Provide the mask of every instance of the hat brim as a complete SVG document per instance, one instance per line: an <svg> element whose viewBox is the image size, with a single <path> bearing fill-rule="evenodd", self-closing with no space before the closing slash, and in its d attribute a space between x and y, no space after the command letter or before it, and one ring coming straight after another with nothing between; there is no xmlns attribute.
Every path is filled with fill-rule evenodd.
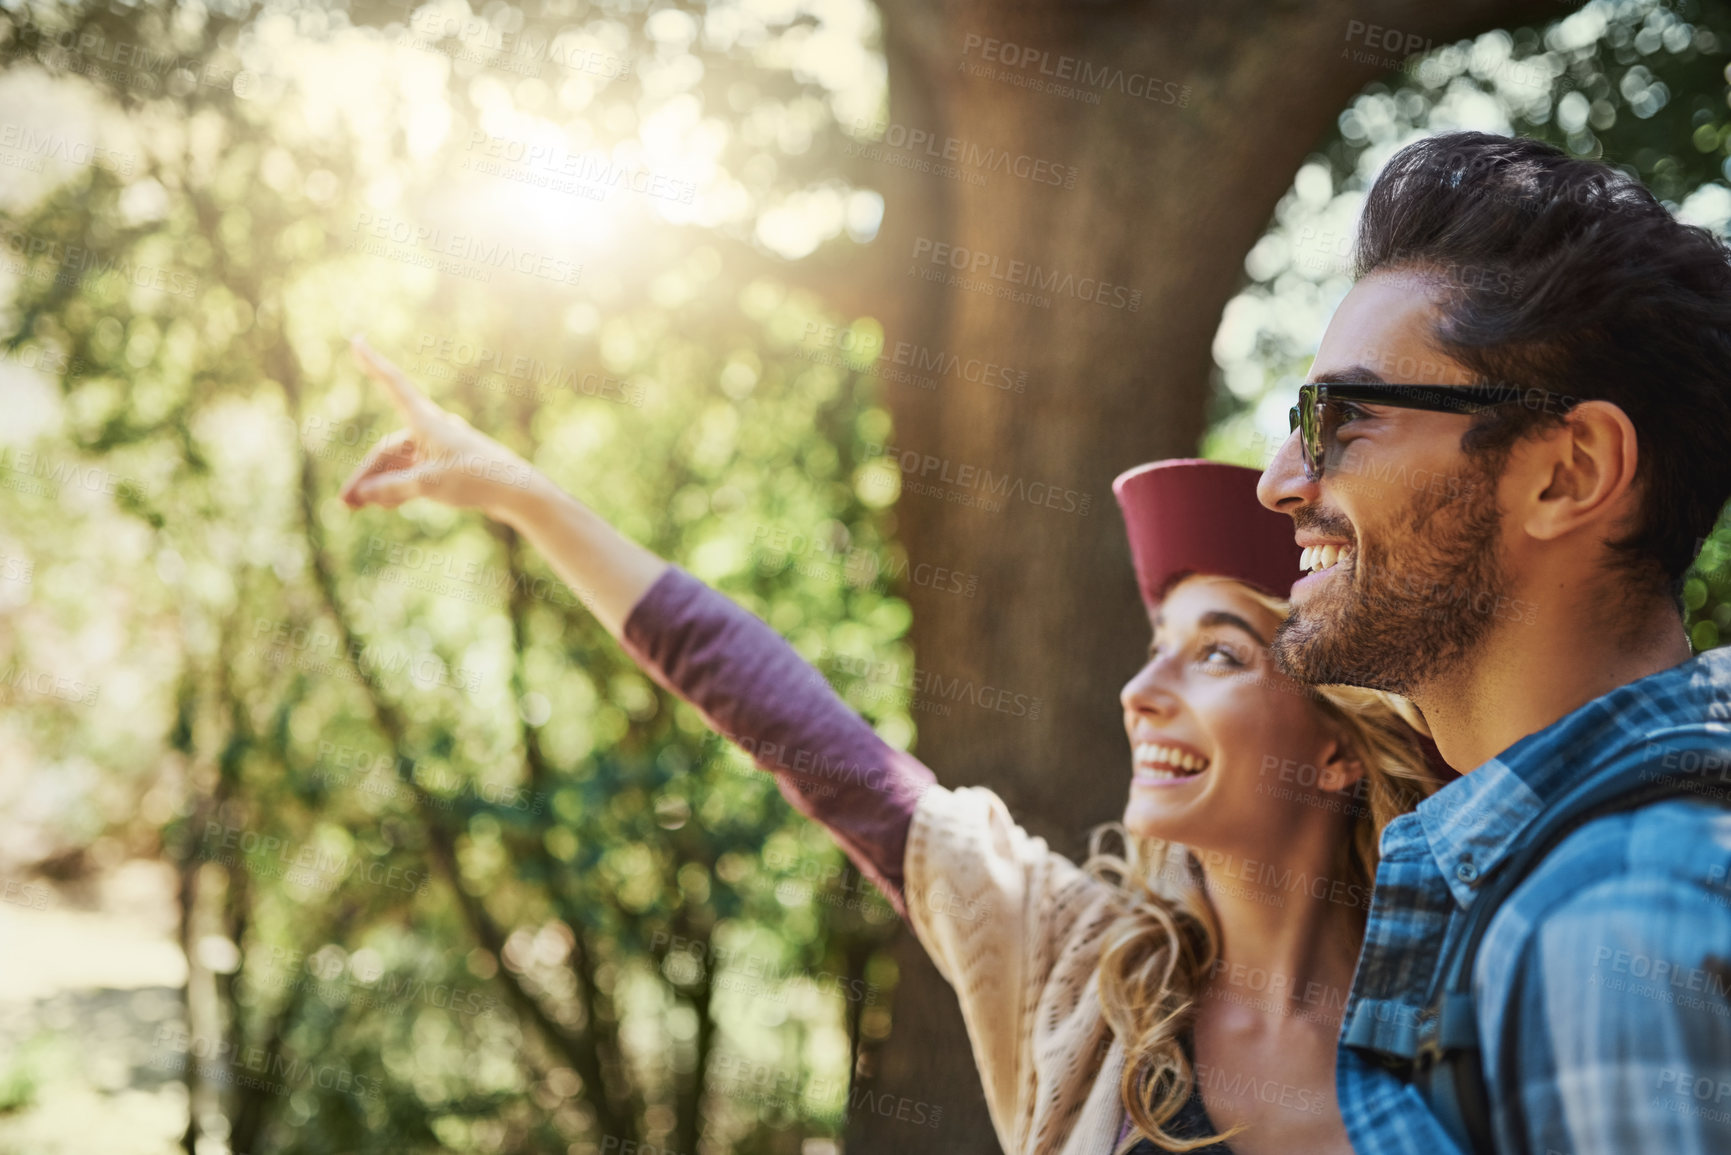
<svg viewBox="0 0 1731 1155"><path fill-rule="evenodd" d="M1252 468L1198 459L1176 459L1143 464L1118 475L1112 487L1123 515L1141 595L1148 606L1155 606L1178 579L1191 574L1218 575L1242 581L1274 597L1289 598L1292 584L1302 576L1291 518L1263 507L1255 496L1260 474Z"/></svg>

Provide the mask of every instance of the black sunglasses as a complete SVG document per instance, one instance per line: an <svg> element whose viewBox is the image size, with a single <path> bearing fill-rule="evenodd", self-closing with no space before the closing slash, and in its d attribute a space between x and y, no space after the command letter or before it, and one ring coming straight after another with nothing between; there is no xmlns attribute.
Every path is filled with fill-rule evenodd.
<svg viewBox="0 0 1731 1155"><path fill-rule="evenodd" d="M1327 452L1336 446L1335 436L1349 407L1355 403L1428 411L1473 414L1499 406L1515 404L1552 413L1564 413L1580 400L1539 390L1498 384L1460 386L1419 384L1312 382L1300 386L1298 403L1289 410L1289 432L1301 432L1300 441L1307 479L1313 482L1322 479Z"/></svg>

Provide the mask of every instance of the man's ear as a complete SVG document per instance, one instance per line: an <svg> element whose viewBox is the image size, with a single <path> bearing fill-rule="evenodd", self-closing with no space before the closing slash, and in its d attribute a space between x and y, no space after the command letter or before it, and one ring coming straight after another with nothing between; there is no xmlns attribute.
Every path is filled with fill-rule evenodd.
<svg viewBox="0 0 1731 1155"><path fill-rule="evenodd" d="M1558 427L1520 440L1511 452L1509 477L1518 488L1508 496L1522 503L1516 508L1525 532L1535 540L1552 541L1587 527L1596 527L1600 537L1610 538L1618 532L1617 526L1632 512L1628 507L1638 465L1637 435L1632 422L1621 407L1606 401L1591 400L1577 404Z"/></svg>
<svg viewBox="0 0 1731 1155"><path fill-rule="evenodd" d="M1320 764L1317 783L1320 790L1334 792L1343 792L1352 788L1364 777L1365 771L1362 762L1351 753L1345 741L1337 737L1325 748Z"/></svg>

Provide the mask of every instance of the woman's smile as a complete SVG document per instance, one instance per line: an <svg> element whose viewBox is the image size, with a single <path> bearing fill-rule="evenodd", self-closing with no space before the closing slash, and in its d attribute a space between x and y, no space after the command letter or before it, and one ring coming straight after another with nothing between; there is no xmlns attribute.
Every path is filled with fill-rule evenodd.
<svg viewBox="0 0 1731 1155"><path fill-rule="evenodd" d="M1210 766L1210 759L1192 746L1170 739L1157 738L1136 742L1133 752L1133 786L1160 787L1174 785L1200 776Z"/></svg>

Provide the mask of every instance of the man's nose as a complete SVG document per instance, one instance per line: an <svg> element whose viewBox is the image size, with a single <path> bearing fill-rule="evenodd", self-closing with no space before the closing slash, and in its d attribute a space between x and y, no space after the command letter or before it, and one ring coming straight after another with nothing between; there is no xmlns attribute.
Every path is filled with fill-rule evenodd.
<svg viewBox="0 0 1731 1155"><path fill-rule="evenodd" d="M1294 431L1282 444L1260 477L1257 488L1257 496L1262 505L1273 511L1290 514L1299 507L1316 502L1318 495L1318 483L1308 479L1304 465L1298 434Z"/></svg>

